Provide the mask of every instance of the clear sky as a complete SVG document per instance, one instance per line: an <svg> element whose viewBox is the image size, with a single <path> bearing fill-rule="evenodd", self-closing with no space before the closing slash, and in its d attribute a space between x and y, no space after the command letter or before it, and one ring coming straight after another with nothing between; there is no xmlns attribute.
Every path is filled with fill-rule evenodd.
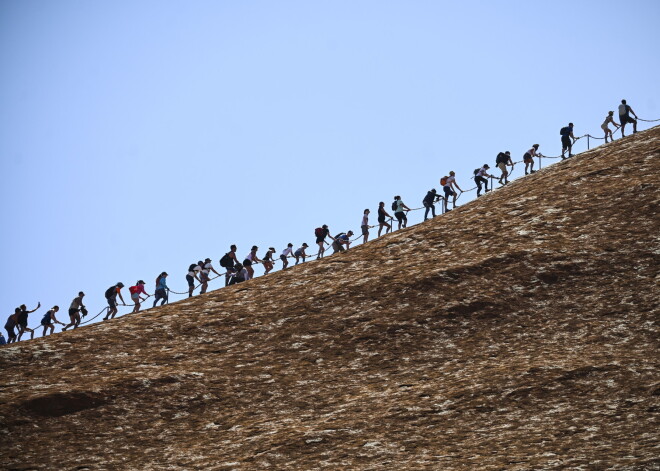
<svg viewBox="0 0 660 471"><path fill-rule="evenodd" d="M327 223L333 234L351 229L358 233L363 210L370 207L374 223L379 200L389 206L396 193L411 207L420 207L422 197L450 170L455 170L462 189L473 188L472 170L486 162L493 166L497 152L510 149L515 161L535 142L546 155L560 154L559 128L573 121L576 135L602 133L600 126L608 110L614 110L624 97L642 119L660 119L660 2L650 1L332 1L168 1L0 0L0 212L2 224L0 299L2 322L22 302L33 308L39 300L45 307L31 316L30 325L37 325L46 308L58 303L62 321L73 297L82 289L92 314L105 306L104 289L121 280L127 287L144 278L150 294L157 274L167 270L169 287L185 292L187 265L210 256L216 265L231 243L237 243L241 259L255 243L261 257L269 245L280 251L289 243L314 245L314 228ZM411 223L420 222L423 213L411 213ZM586 150L586 143L579 140L576 151Z"/></svg>

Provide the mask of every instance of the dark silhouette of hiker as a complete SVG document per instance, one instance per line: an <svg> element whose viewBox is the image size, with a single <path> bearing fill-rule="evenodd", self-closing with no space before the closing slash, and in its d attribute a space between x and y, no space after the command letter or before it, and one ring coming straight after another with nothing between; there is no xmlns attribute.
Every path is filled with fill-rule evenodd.
<svg viewBox="0 0 660 471"><path fill-rule="evenodd" d="M74 298L69 308L68 312L70 319L70 323L64 327L63 327L62 331L66 331L70 327L77 328L81 321L80 312L82 312L84 318L87 314L87 310L83 303L84 292L81 291L76 298Z"/></svg>
<svg viewBox="0 0 660 471"><path fill-rule="evenodd" d="M386 218L392 219L392 215L391 217L384 208L386 203L382 202L379 202L378 213L378 221L379 225L378 236L380 238L383 227L387 227L386 234L389 233L392 227L387 221L386 223Z"/></svg>
<svg viewBox="0 0 660 471"><path fill-rule="evenodd" d="M407 216L405 213L411 209L405 205L402 200L400 195L399 197L398 195L394 197L394 201L392 205L393 211L394 211L394 215L398 222L398 229L406 228L407 224Z"/></svg>
<svg viewBox="0 0 660 471"><path fill-rule="evenodd" d="M40 301L36 308L28 312L26 305L24 303L19 307L20 311L17 319L17 323L19 331L17 340L20 341L22 336L25 332L31 332L31 339L34 338L34 330L29 328L28 327L28 315L34 312L40 308Z"/></svg>
<svg viewBox="0 0 660 471"><path fill-rule="evenodd" d="M638 118L636 114L629 105L628 106L625 99L621 101L621 103L618 108L619 118L621 125L621 129L622 137L625 137L625 126L628 122L633 124L633 133L637 132L636 125L637 127L637 120ZM630 116L631 112L635 117L635 119L631 118Z"/></svg>
<svg viewBox="0 0 660 471"><path fill-rule="evenodd" d="M573 157L572 150L572 146L577 139L574 137L573 132L574 124L569 122L569 126L563 127L560 131L562 147L562 151L561 156L562 160L566 159L565 154L568 150L568 157Z"/></svg>
<svg viewBox="0 0 660 471"><path fill-rule="evenodd" d="M608 141L608 135L611 141L615 140L614 139L612 130L609 129L608 124L611 123L618 129L621 126L615 122L613 117L614 111L609 111L604 121L601 126L605 134L605 143L609 142Z"/></svg>
<svg viewBox="0 0 660 471"><path fill-rule="evenodd" d="M488 181L486 177L492 178L490 177L494 177L486 172L490 167L485 163L481 168L476 170L474 179L477 186L477 197L481 196L482 185L485 185L485 191L487 192L491 191L488 188Z"/></svg>
<svg viewBox="0 0 660 471"><path fill-rule="evenodd" d="M430 210L433 218L436 217L435 208L435 204L440 198L435 189L430 189L432 190L428 191L422 202L425 208L424 221L428 220L428 214Z"/></svg>

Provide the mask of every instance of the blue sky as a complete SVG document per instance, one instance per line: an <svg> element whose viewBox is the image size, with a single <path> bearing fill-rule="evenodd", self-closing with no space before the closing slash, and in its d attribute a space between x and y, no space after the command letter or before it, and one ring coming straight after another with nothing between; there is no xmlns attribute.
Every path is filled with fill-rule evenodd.
<svg viewBox="0 0 660 471"><path fill-rule="evenodd" d="M498 151L510 150L516 161L535 142L546 155L560 154L559 129L572 120L576 134L601 135L601 121L624 97L642 119L660 119L659 56L660 3L653 1L522 2L368 1L305 2L137 1L0 1L0 212L3 223L0 304L5 319L19 303L61 306L60 320L67 320L66 307L81 289L92 312L104 307L103 291L118 280L129 286L144 278L150 294L157 274L167 270L171 289L185 291L187 265L209 256L216 263L234 242L243 258L255 243L261 256L270 245L281 251L288 242L313 244L313 228L327 223L333 233L351 229L358 233L363 209L372 209L372 223L379 200L389 205L396 193L411 207L419 207L424 194L449 170L455 170L462 189L472 188L472 169L493 162ZM422 220L421 211L410 215L413 224ZM580 140L575 150L584 150L587 144ZM43 308L29 322L37 324Z"/></svg>

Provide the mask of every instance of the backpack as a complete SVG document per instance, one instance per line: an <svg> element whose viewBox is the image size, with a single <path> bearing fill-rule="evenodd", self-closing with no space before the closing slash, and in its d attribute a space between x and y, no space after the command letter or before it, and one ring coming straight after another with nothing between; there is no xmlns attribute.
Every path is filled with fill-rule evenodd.
<svg viewBox="0 0 660 471"><path fill-rule="evenodd" d="M226 253L220 260L219 262L221 267L227 268L231 267L233 264L232 257L228 254L230 253ZM191 265L191 269L192 271L193 267L197 265L195 265Z"/></svg>
<svg viewBox="0 0 660 471"><path fill-rule="evenodd" d="M425 197L422 202L424 204L433 204L434 200L437 195L429 191Z"/></svg>
<svg viewBox="0 0 660 471"><path fill-rule="evenodd" d="M570 134L570 130L568 126L566 127L561 128L560 133L561 136L569 136Z"/></svg>
<svg viewBox="0 0 660 471"><path fill-rule="evenodd" d="M476 168L478 169L475 169L473 173L474 173L474 174L476 177L479 172L480 172L481 168Z"/></svg>
<svg viewBox="0 0 660 471"><path fill-rule="evenodd" d="M322 237L325 235L324 230L325 229L318 227L320 228L316 228L314 232L316 237Z"/></svg>
<svg viewBox="0 0 660 471"><path fill-rule="evenodd" d="M346 233L341 232L335 236L335 239L339 239L340 237L341 236L345 234Z"/></svg>
<svg viewBox="0 0 660 471"><path fill-rule="evenodd" d="M131 295L136 293L138 288L136 287L138 286L133 286L129 287L129 292Z"/></svg>
<svg viewBox="0 0 660 471"><path fill-rule="evenodd" d="M440 184L443 186L445 186L447 183L448 178L450 177L447 176L445 176L440 179Z"/></svg>
<svg viewBox="0 0 660 471"><path fill-rule="evenodd" d="M501 152L497 154L496 161L496 165L502 163L507 163L510 157L504 153Z"/></svg>
<svg viewBox="0 0 660 471"><path fill-rule="evenodd" d="M106 299L110 299L116 292L116 290L117 286L115 285L113 286L112 286L105 291L105 297Z"/></svg>
<svg viewBox="0 0 660 471"><path fill-rule="evenodd" d="M398 207L398 204L396 199L392 204L392 209L393 211L397 211Z"/></svg>

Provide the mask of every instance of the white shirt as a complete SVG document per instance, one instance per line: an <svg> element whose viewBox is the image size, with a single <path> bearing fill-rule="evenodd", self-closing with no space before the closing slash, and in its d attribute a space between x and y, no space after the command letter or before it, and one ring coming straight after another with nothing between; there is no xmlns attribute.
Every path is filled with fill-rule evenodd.
<svg viewBox="0 0 660 471"><path fill-rule="evenodd" d="M362 226L368 226L368 214L364 214L362 220Z"/></svg>
<svg viewBox="0 0 660 471"><path fill-rule="evenodd" d="M446 181L445 186L451 186L451 182L452 184L455 180L455 177L453 176L449 176Z"/></svg>
<svg viewBox="0 0 660 471"><path fill-rule="evenodd" d="M477 176L482 177L484 177L485 176L487 172L485 168L486 167L483 167L478 171Z"/></svg>
<svg viewBox="0 0 660 471"><path fill-rule="evenodd" d="M282 253L281 255L286 257L292 254L293 250L291 247L287 247Z"/></svg>
<svg viewBox="0 0 660 471"><path fill-rule="evenodd" d="M201 271L208 275L213 267L211 262L204 264L204 269Z"/></svg>

